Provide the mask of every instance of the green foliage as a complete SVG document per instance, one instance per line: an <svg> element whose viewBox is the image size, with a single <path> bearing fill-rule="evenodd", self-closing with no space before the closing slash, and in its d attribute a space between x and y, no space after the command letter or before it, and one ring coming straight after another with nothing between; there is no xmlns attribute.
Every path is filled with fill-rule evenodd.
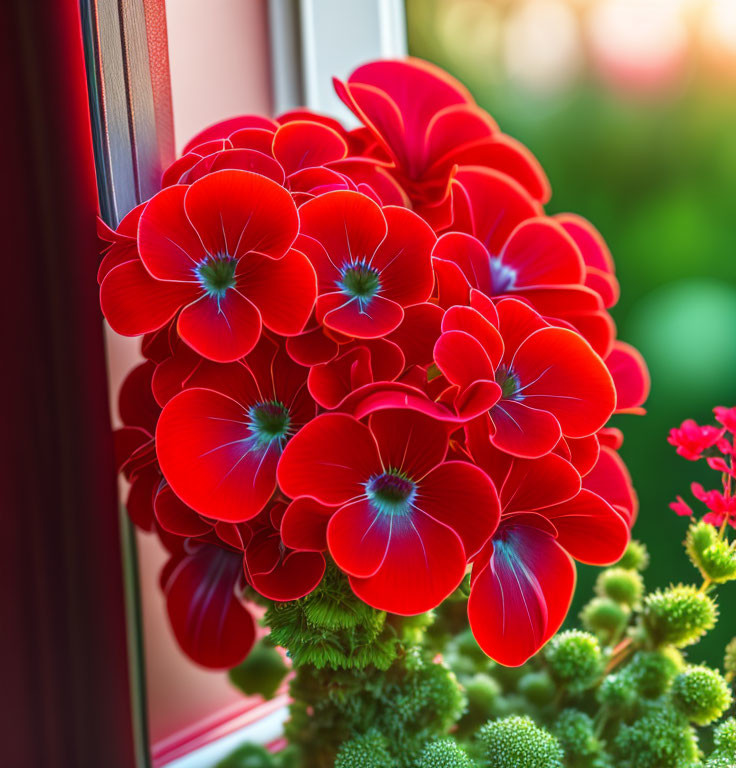
<svg viewBox="0 0 736 768"><path fill-rule="evenodd" d="M387 741L379 731L372 729L362 735L357 736L345 742L339 750L334 763L334 768L393 768L396 764L389 751Z"/></svg>
<svg viewBox="0 0 736 768"><path fill-rule="evenodd" d="M714 583L723 583L736 578L736 549L727 541L719 538L718 531L711 525L702 521L693 523L689 528L686 540L686 550L694 566L699 569L704 579Z"/></svg>
<svg viewBox="0 0 736 768"><path fill-rule="evenodd" d="M231 669L228 674L231 682L247 695L260 695L267 699L272 698L288 673L288 669L280 653L268 643L261 640L251 651L245 660L239 665Z"/></svg>
<svg viewBox="0 0 736 768"><path fill-rule="evenodd" d="M716 670L703 666L689 666L675 678L671 693L674 703L683 714L692 722L701 726L706 725L721 717L731 704L733 700L729 686L721 674Z"/></svg>
<svg viewBox="0 0 736 768"><path fill-rule="evenodd" d="M591 634L578 630L570 630L556 635L547 645L544 652L544 656L553 677L558 683L565 686L573 693L579 693L586 690L594 685L602 674L603 668L603 660L599 640Z"/></svg>
<svg viewBox="0 0 736 768"><path fill-rule="evenodd" d="M556 738L545 729L539 726L528 716L512 716L507 718L490 722L481 728L478 737L483 746L487 765L493 768L562 768L564 755L561 747Z"/></svg>
<svg viewBox="0 0 736 768"><path fill-rule="evenodd" d="M408 648L389 669L338 670L318 669L311 666L300 667L292 684L291 720L287 724L287 734L292 742L299 744L305 754L311 754L315 744L320 745L326 755L336 752L342 742L364 733L371 727L382 734L397 766L409 768L427 742L445 734L460 717L465 707L465 698L454 674L443 664L432 661L417 648ZM331 765L326 757L324 765Z"/></svg>
<svg viewBox="0 0 736 768"><path fill-rule="evenodd" d="M682 656L674 649L666 648L658 651L640 651L636 653L626 668L626 673L640 696L650 699L658 698L667 691L675 677L683 667Z"/></svg>
<svg viewBox="0 0 736 768"><path fill-rule="evenodd" d="M276 768L276 763L273 756L265 749L259 745L251 744L244 744L216 765L216 768Z"/></svg>
<svg viewBox="0 0 736 768"><path fill-rule="evenodd" d="M626 668L617 673L608 675L604 678L596 692L596 698L599 704L612 714L620 716L626 716L636 704L638 695L631 676Z"/></svg>
<svg viewBox="0 0 736 768"><path fill-rule="evenodd" d="M618 768L690 768L699 758L698 740L697 736L685 717L671 706L663 703L652 703L644 712L643 716L631 724L622 726L613 745Z"/></svg>
<svg viewBox="0 0 736 768"><path fill-rule="evenodd" d="M424 748L415 768L473 768L474 764L466 752L451 738L446 738L431 742Z"/></svg>
<svg viewBox="0 0 736 768"><path fill-rule="evenodd" d="M643 625L651 641L655 646L672 645L679 647L684 647L695 643L710 629L716 624L717 610L714 602L708 595L692 586L679 584L650 594L644 600Z"/></svg>
<svg viewBox="0 0 736 768"><path fill-rule="evenodd" d="M594 758L602 752L603 745L596 735L594 723L590 715L575 709L565 709L558 716L552 729L552 733L556 737L564 752L566 765L578 767L586 767L592 764Z"/></svg>
<svg viewBox="0 0 736 768"><path fill-rule="evenodd" d="M628 607L608 597L596 597L587 603L580 614L583 625L587 630L595 634L605 644L609 644L622 634L629 621L630 611Z"/></svg>
<svg viewBox="0 0 736 768"><path fill-rule="evenodd" d="M648 551L646 545L639 541L631 539L624 554L617 564L620 568L633 569L642 572L648 567L650 560Z"/></svg>
<svg viewBox="0 0 736 768"><path fill-rule="evenodd" d="M620 604L632 607L639 603L643 593L644 585L642 576L638 571L621 567L604 569L599 575L596 582L595 590L600 597L606 597Z"/></svg>
<svg viewBox="0 0 736 768"><path fill-rule="evenodd" d="M286 648L295 666L310 665L320 669L360 669L371 666L386 670L396 658L401 638L401 628L386 620L386 614L370 607L355 597L345 576L335 566L330 566L318 588L301 600L270 604L263 620L270 629L269 642Z"/></svg>

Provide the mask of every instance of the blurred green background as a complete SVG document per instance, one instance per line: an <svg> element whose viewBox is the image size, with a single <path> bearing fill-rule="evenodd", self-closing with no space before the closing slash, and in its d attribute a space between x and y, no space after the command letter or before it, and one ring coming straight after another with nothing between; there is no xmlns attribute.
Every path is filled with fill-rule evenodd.
<svg viewBox="0 0 736 768"><path fill-rule="evenodd" d="M410 53L436 63L463 81L504 130L527 145L538 156L550 179L554 193L547 212L574 211L586 217L602 232L615 258L623 296L612 312L621 338L639 347L651 368L652 390L645 417L623 416L616 418L626 437L622 453L632 473L642 506L634 534L648 545L653 562L646 574L649 588L699 578L687 560L681 545L688 523L667 508L677 493L690 501L689 484L693 479L715 488L720 477L703 466L680 459L666 442L668 430L689 416L707 423L713 405L736 405L736 0L411 0L407 2ZM721 664L725 644L736 632L736 584L719 589L721 616L718 627L689 656ZM596 570L582 567L571 621L589 596Z"/></svg>

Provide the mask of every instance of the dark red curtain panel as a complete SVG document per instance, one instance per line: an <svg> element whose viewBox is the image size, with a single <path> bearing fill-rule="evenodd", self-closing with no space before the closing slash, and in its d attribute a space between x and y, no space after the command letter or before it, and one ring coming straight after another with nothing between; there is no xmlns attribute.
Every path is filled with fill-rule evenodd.
<svg viewBox="0 0 736 768"><path fill-rule="evenodd" d="M97 205L78 3L73 0L12 0L4 6L0 28L2 159L2 293L0 298L2 395L0 485L0 618L1 675L0 680L0 764L9 768L132 768L134 762L119 531L101 320L97 304L95 216Z"/></svg>

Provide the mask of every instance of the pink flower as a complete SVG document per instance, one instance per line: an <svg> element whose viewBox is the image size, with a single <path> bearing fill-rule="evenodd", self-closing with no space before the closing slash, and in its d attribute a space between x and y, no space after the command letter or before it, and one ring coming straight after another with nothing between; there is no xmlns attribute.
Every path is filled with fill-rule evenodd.
<svg viewBox="0 0 736 768"><path fill-rule="evenodd" d="M713 409L717 421L723 425L729 432L736 434L736 407L727 408L723 406L718 406Z"/></svg>
<svg viewBox="0 0 736 768"><path fill-rule="evenodd" d="M678 495L675 502L670 503L669 508L677 514L681 516L692 516L693 512L692 508Z"/></svg>
<svg viewBox="0 0 736 768"><path fill-rule="evenodd" d="M725 430L708 425L700 426L692 419L684 420L679 428L674 428L670 431L668 442L677 448L677 454L689 460L694 461L702 458L703 451L717 443L722 436Z"/></svg>

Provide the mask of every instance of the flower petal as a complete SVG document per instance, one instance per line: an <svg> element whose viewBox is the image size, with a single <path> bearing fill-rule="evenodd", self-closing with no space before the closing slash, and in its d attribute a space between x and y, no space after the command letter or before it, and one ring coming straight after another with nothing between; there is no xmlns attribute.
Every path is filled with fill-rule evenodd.
<svg viewBox="0 0 736 768"><path fill-rule="evenodd" d="M102 311L113 330L122 335L129 336L136 336L159 329L169 321L183 304L189 303L197 294L197 288L189 283L159 281L153 278L147 271L140 260L136 259L116 266L108 272L100 287L100 300Z"/></svg>
<svg viewBox="0 0 736 768"><path fill-rule="evenodd" d="M434 469L422 480L418 490L416 506L434 519L445 524L457 533L461 540L468 560L475 556L496 530L500 515L500 507L497 493L488 475L476 466L463 461L447 461Z"/></svg>
<svg viewBox="0 0 736 768"><path fill-rule="evenodd" d="M175 637L184 652L199 665L214 669L227 669L237 665L247 656L255 642L256 626L252 615L234 593L242 570L242 558L236 553L211 545L198 545L170 562L170 572L164 586L167 611Z"/></svg>
<svg viewBox="0 0 736 768"><path fill-rule="evenodd" d="M298 217L295 205L290 195L283 187L264 176L240 170L223 170L212 173L193 183L187 190L184 202L186 213L200 237L207 253L217 257L225 255L237 259L252 250L277 258L284 255L295 239L298 231Z"/></svg>
<svg viewBox="0 0 736 768"><path fill-rule="evenodd" d="M216 362L225 363L237 360L251 351L259 339L261 331L261 316L255 305L235 288L228 290L223 298L204 296L184 308L178 318L177 329L182 339L201 355Z"/></svg>
<svg viewBox="0 0 736 768"><path fill-rule="evenodd" d="M402 615L413 615L433 609L458 587L465 573L465 553L460 539L452 530L419 511L415 511L409 515L392 517L380 523L388 527L387 546L383 560L375 574L367 578L350 577L351 586L356 596L376 609Z"/></svg>
<svg viewBox="0 0 736 768"><path fill-rule="evenodd" d="M288 497L310 496L327 505L341 505L363 493L363 484L374 474L382 470L377 447L368 428L352 417L344 414L322 414L307 424L287 443L278 466L278 481L281 489Z"/></svg>
<svg viewBox="0 0 736 768"><path fill-rule="evenodd" d="M539 650L560 627L569 608L576 580L574 563L550 533L528 524L524 524L524 516L503 526L490 545L490 558L475 565L468 609L471 630L482 649L494 660L506 666L520 666Z"/></svg>
<svg viewBox="0 0 736 768"><path fill-rule="evenodd" d="M216 520L239 522L257 516L276 488L276 466L279 455L277 443L262 446L250 431L244 406L213 390L189 389L178 394L166 404L159 420L156 435L157 452L162 471L177 496L202 515Z"/></svg>

